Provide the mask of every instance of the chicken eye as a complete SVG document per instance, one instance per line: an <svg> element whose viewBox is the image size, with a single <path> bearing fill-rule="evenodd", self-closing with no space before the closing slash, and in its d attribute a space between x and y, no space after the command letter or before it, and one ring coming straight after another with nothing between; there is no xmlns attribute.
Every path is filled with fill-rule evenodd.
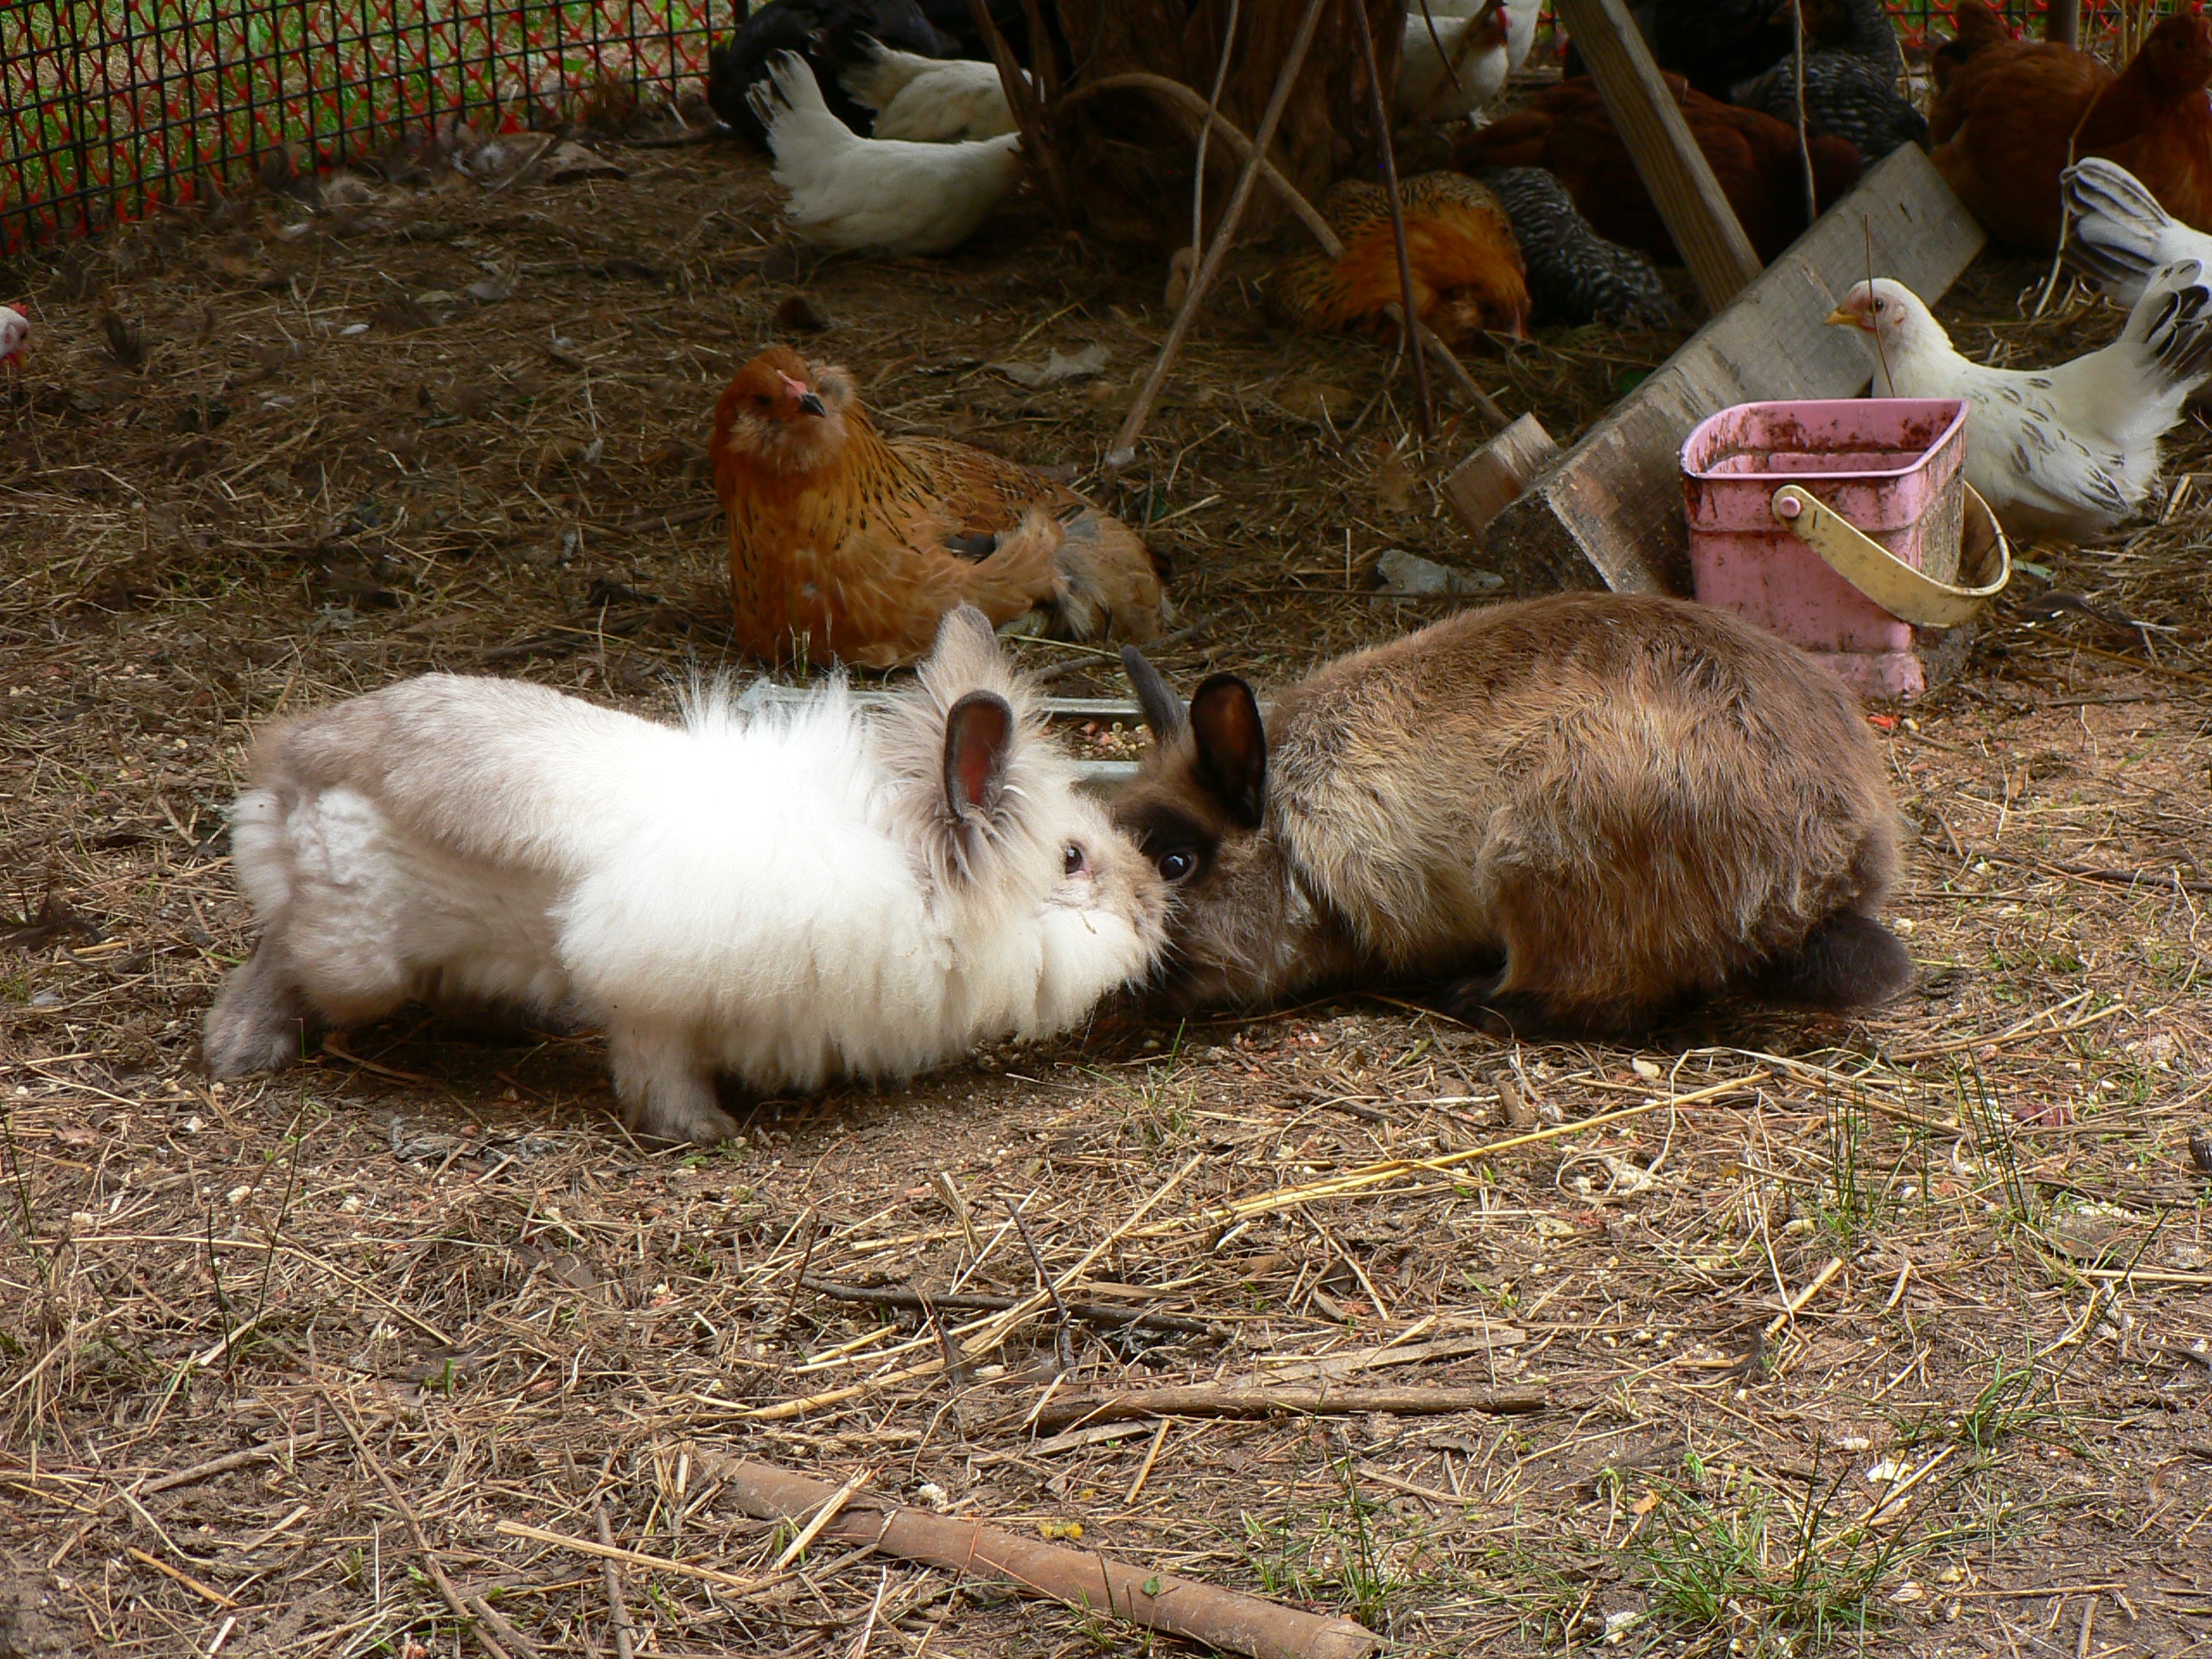
<svg viewBox="0 0 2212 1659"><path fill-rule="evenodd" d="M1084 849L1078 843L1068 843L1064 849L1064 874L1071 877L1082 873L1089 868L1088 857Z"/></svg>
<svg viewBox="0 0 2212 1659"><path fill-rule="evenodd" d="M1880 298L1876 298L1872 302L1872 309L1878 314L1881 313L1886 309L1888 302L1885 300Z"/></svg>
<svg viewBox="0 0 2212 1659"><path fill-rule="evenodd" d="M1165 854L1157 861L1157 868L1163 878L1172 882L1179 881L1188 877L1197 867L1196 854L1185 849L1177 849Z"/></svg>

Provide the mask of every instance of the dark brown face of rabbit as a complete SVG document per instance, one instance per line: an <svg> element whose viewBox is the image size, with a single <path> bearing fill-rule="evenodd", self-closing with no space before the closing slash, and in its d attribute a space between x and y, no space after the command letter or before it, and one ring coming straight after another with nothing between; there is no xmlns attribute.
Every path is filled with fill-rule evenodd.
<svg viewBox="0 0 2212 1659"><path fill-rule="evenodd" d="M1255 1003L1327 974L1331 963L1351 959L1340 928L1309 901L1265 827L1268 741L1264 723L1249 686L1232 675L1217 674L1201 684L1188 709L1154 668L1132 647L1122 654L1154 741L1141 777L1116 800L1113 815L1170 886L1170 944L1161 989L1180 1006Z"/></svg>

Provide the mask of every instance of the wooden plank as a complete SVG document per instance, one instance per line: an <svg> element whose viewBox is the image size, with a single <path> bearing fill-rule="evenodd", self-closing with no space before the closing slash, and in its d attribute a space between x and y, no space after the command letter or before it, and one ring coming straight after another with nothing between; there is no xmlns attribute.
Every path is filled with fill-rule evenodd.
<svg viewBox="0 0 2212 1659"><path fill-rule="evenodd" d="M1827 327L1822 321L1850 286L1871 275L1893 276L1932 302L1944 293L1980 249L1986 237L1916 145L1904 145L1868 172L1855 192L1822 217L1756 282L1618 404L1494 521L1484 540L1486 559L1520 593L1572 588L1685 594L1688 591L1688 546L1679 467L1681 446L1698 421L1726 406L1756 400L1855 397L1871 381L1871 358L1856 331Z"/></svg>
<svg viewBox="0 0 2212 1659"><path fill-rule="evenodd" d="M2049 41L2077 48L2079 41L2080 0L2049 0L2046 12L2044 38Z"/></svg>
<svg viewBox="0 0 2212 1659"><path fill-rule="evenodd" d="M1718 313L1762 270L1762 265L1622 0L1554 0L1555 14L1567 26L1644 184L1710 311Z"/></svg>
<svg viewBox="0 0 2212 1659"><path fill-rule="evenodd" d="M1523 493L1530 480L1559 456L1559 446L1534 414L1523 414L1455 467L1441 486L1446 502L1470 533L1479 537L1503 509Z"/></svg>

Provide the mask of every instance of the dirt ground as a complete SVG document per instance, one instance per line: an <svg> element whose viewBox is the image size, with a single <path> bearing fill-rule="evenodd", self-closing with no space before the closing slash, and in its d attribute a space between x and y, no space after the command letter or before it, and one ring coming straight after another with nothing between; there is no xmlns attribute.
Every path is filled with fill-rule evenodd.
<svg viewBox="0 0 2212 1659"><path fill-rule="evenodd" d="M2205 424L2185 427L2162 511L2097 550L2036 550L1957 683L1881 729L1916 838L1895 913L1922 970L1904 998L1857 1020L1726 1010L1646 1051L1503 1042L1382 999L1173 1027L1116 1008L1079 1043L994 1052L918 1084L744 1106L745 1141L713 1153L641 1150L614 1122L598 1042L405 1020L351 1034L289 1074L225 1089L188 1068L212 988L251 942L220 832L254 722L429 668L505 671L648 710L727 643L703 438L719 382L806 302L829 326L801 346L852 367L890 427L956 434L1073 474L1154 537L1191 632L1160 654L1179 679L1230 666L1268 682L1442 613L1371 593L1387 548L1480 566L1433 488L1478 423L1413 444L1387 352L1270 328L1243 285L1211 315L1127 474L1095 467L1166 324L1159 280L1018 211L952 258L806 264L778 249L764 169L731 147L617 149L626 181L338 182L315 207L270 194L17 264L41 333L18 392L0 387L0 874L10 886L0 958L0 1655L791 1654L982 1659L1177 1649L1100 1613L1012 1597L999 1582L823 1541L777 1571L791 1531L743 1511L733 1456L1370 1625L1402 1653L2177 1654L2212 1648L2212 1239L2190 1135L2212 1124L2212 816ZM1055 1406L1103 1389L1243 1379L1456 1389L1477 1408L1056 1426ZM1588 329L1473 365L1503 404L1573 433L1680 338ZM2075 301L2020 323L2027 267L1985 261L1946 306L1967 347L2052 360L2114 333L2113 313ZM1027 391L988 365L1097 346L1103 378ZM1120 692L1103 656L1037 642L1020 650L1064 691ZM939 1299L929 1317L855 1295L888 1287Z"/></svg>

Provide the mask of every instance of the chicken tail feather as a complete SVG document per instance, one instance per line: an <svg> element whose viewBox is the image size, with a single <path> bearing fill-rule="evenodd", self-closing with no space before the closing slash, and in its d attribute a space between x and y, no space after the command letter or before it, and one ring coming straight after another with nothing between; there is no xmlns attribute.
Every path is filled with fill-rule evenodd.
<svg viewBox="0 0 2212 1659"><path fill-rule="evenodd" d="M2163 262L2160 252L2175 223L2148 189L2126 170L2103 158L2089 158L2068 169L2062 181L2065 203L2074 225L2067 251L2070 261L2098 282L2131 289L2145 283Z"/></svg>
<svg viewBox="0 0 2212 1659"><path fill-rule="evenodd" d="M1110 638L1141 643L1154 638L1161 624L1173 619L1153 559L1137 534L1115 518L1086 508L1065 519L1065 536L1054 556L1055 592L1051 606L1060 631L1077 640Z"/></svg>
<svg viewBox="0 0 2212 1659"><path fill-rule="evenodd" d="M2212 287L2206 283L2204 266L2195 259L2183 259L2161 268L2132 311L2126 334L2139 338L2155 369L2171 385L2185 391L2212 376Z"/></svg>

